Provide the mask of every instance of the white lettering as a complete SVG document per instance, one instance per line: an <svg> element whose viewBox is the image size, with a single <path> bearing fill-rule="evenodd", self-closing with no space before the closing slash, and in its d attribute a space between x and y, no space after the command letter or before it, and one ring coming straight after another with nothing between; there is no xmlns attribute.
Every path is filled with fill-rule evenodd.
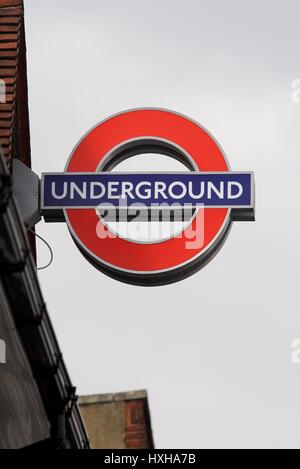
<svg viewBox="0 0 300 469"><path fill-rule="evenodd" d="M92 199L100 199L105 193L105 187L103 183L99 182L91 182L90 197ZM101 191L100 192L96 194L96 188L100 188Z"/></svg>
<svg viewBox="0 0 300 469"><path fill-rule="evenodd" d="M207 186L207 195L208 199L211 199L212 197L212 192L214 192L220 199L224 198L224 181L220 182L220 186L219 190L211 181L208 181Z"/></svg>
<svg viewBox="0 0 300 469"><path fill-rule="evenodd" d="M70 184L70 199L72 199L72 201L75 197L75 193L77 193L82 199L86 199L87 197L87 183L83 181L82 188L81 190L76 183L72 181Z"/></svg>
<svg viewBox="0 0 300 469"><path fill-rule="evenodd" d="M130 456L132 455L124 456L120 456L113 453L110 454L112 455L109 455L105 456L104 461L105 464L125 464L135 467L138 461L139 457L140 456Z"/></svg>
<svg viewBox="0 0 300 469"><path fill-rule="evenodd" d="M228 199L236 199L240 197L242 195L243 191L243 187L240 183L232 181L228 182ZM238 192L235 194L233 193L233 189L234 187L238 188Z"/></svg>
<svg viewBox="0 0 300 469"><path fill-rule="evenodd" d="M167 195L165 194L166 188L166 184L163 182L156 182L155 185L155 199L158 199L160 194L164 199L168 199Z"/></svg>
<svg viewBox="0 0 300 469"><path fill-rule="evenodd" d="M177 200L183 198L187 193L187 188L185 184L179 181L174 181L169 187L169 193L171 196L172 197ZM174 192L174 188L177 187L178 187L182 189L182 192L179 194L175 194Z"/></svg>
<svg viewBox="0 0 300 469"><path fill-rule="evenodd" d="M119 182L109 182L108 187L108 198L111 199L118 199L120 198L119 195L116 194L118 191Z"/></svg>
<svg viewBox="0 0 300 469"><path fill-rule="evenodd" d="M65 198L67 194L68 189L68 185L67 182L64 182L63 187L63 191L61 195L58 195L56 192L56 183L54 182L52 182L51 187L51 192L54 199L60 200Z"/></svg>
<svg viewBox="0 0 300 469"><path fill-rule="evenodd" d="M200 199L204 196L205 190L205 185L203 180L200 184L200 193L196 194L193 191L193 182L191 181L188 183L189 193L191 197L191 198L196 199Z"/></svg>
<svg viewBox="0 0 300 469"><path fill-rule="evenodd" d="M137 196L141 199L147 199L151 198L151 183L149 182L143 181L139 183L138 183L136 187L136 192ZM144 189L144 194L141 193L141 189L144 187L148 187L148 189Z"/></svg>
<svg viewBox="0 0 300 469"><path fill-rule="evenodd" d="M135 198L132 193L133 189L133 183L129 182L124 182L122 185L122 196L123 200L127 196L132 199L134 199Z"/></svg>

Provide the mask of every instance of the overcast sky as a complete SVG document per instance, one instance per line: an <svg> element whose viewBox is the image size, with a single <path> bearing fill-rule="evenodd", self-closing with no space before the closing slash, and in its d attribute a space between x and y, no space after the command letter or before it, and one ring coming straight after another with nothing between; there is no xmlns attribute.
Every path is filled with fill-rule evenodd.
<svg viewBox="0 0 300 469"><path fill-rule="evenodd" d="M39 174L43 171L62 171L72 149L82 135L105 117L128 108L150 106L167 108L186 114L206 127L218 140L225 152L233 170L255 171L257 206L256 223L235 223L224 247L207 267L189 279L169 286L149 289L120 284L95 270L79 253L64 224L38 224L37 231L54 247L54 264L39 275L45 297L71 377L80 394L115 392L144 388L148 389L155 443L158 448L300 447L300 365L291 364L291 341L300 336L299 291L300 264L299 235L300 106L291 102L292 80L299 78L300 6L299 1L215 0L109 0L25 0L28 58L29 93L33 168ZM47 262L49 253L39 244L39 264Z"/></svg>

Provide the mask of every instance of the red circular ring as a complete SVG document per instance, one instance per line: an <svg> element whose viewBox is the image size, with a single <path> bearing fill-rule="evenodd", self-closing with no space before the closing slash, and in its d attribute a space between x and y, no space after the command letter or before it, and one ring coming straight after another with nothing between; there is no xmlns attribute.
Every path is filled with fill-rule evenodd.
<svg viewBox="0 0 300 469"><path fill-rule="evenodd" d="M198 124L186 117L173 112L161 109L135 109L118 114L107 119L96 126L80 141L70 157L65 172L96 172L97 168L107 154L115 147L129 140L147 137L162 139L172 142L189 154L200 171L228 171L229 167L226 158L221 149L212 136ZM204 209L205 230L203 245L197 249L187 249L185 235L154 244L143 244L130 241L118 237L101 239L97 236L96 229L99 220L94 209L83 210L77 209L66 209L65 214L69 229L76 242L87 255L92 257L94 262L106 265L117 270L139 274L156 273L172 270L190 263L204 254L212 244L216 243L224 231L224 226L230 222L230 210L225 207L215 209ZM198 214L192 223L195 227L197 222Z"/></svg>

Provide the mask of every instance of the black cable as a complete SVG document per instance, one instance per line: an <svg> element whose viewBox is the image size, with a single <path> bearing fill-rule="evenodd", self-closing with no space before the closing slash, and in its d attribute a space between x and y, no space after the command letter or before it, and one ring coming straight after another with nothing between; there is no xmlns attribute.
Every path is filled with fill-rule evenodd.
<svg viewBox="0 0 300 469"><path fill-rule="evenodd" d="M52 264L54 257L53 251L51 247L47 241L31 229L27 230L29 231L35 236L43 242L48 248L50 252L50 261L45 265L41 267L37 267L37 270L43 270L47 268Z"/></svg>

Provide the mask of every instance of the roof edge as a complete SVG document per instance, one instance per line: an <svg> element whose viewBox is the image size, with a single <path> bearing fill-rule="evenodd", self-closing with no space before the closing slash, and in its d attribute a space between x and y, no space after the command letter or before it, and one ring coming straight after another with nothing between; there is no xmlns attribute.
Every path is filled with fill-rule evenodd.
<svg viewBox="0 0 300 469"><path fill-rule="evenodd" d="M132 391L116 393L99 394L80 396L78 400L79 405L88 405L100 403L107 403L124 401L133 400L144 399L148 399L148 395L147 390L140 390L136 391Z"/></svg>

